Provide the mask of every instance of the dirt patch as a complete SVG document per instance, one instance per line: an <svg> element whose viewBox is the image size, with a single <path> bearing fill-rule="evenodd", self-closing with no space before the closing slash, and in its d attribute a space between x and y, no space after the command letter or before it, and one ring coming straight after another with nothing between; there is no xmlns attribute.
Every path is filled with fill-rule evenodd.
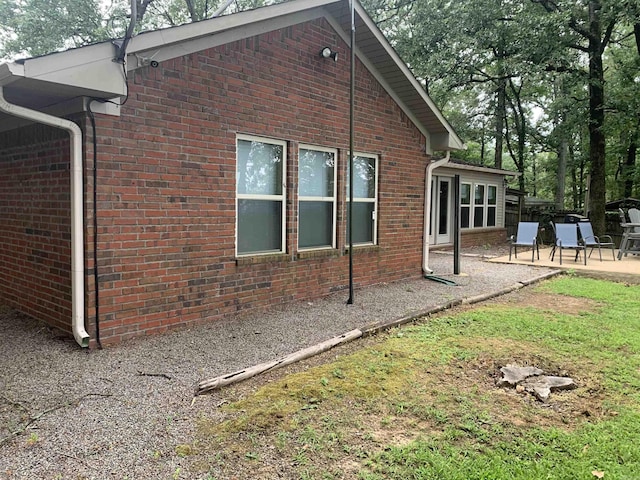
<svg viewBox="0 0 640 480"><path fill-rule="evenodd" d="M523 289L503 296L497 297L485 303L485 305L500 305L526 307L531 307L543 311L551 311L558 313L573 315L578 315L585 312L594 311L602 305L598 302L588 299L534 291L530 289Z"/></svg>

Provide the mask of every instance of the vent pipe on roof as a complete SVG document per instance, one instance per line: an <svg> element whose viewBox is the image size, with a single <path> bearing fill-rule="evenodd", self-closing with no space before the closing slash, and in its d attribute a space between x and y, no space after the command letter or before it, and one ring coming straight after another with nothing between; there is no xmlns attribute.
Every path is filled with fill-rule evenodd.
<svg viewBox="0 0 640 480"><path fill-rule="evenodd" d="M82 193L83 189L82 164L82 133L79 127L72 121L8 103L4 97L3 87L0 85L0 111L18 117L65 130L70 134L71 188L71 252L72 256L71 263L72 285L72 331L77 343L82 347L89 347L89 336L85 329L84 322L84 254L83 231L83 212Z"/></svg>
<svg viewBox="0 0 640 480"><path fill-rule="evenodd" d="M429 268L429 252L431 216L431 199L432 197L431 186L433 174L433 170L438 167L444 165L449 162L450 156L450 151L447 151L445 157L443 158L429 163L426 168L425 190L424 209L424 214L423 249L423 264L422 266L423 274L432 274L433 270Z"/></svg>

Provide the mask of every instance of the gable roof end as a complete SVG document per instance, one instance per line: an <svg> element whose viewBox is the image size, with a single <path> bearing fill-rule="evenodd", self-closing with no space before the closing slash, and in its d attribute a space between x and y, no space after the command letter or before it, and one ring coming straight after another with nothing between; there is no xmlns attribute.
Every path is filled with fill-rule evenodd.
<svg viewBox="0 0 640 480"><path fill-rule="evenodd" d="M132 38L128 46L126 69L131 70L147 65L152 61L163 61L322 17L326 18L343 40L349 45L351 25L350 0L292 0L286 2L179 26L140 34ZM0 65L0 86L6 86L5 91L10 102L30 108L43 109L47 106L67 103L80 96L107 98L126 96L126 80L122 65L115 63L116 49L110 41L98 44ZM353 0L355 14L356 40L356 56L367 67L427 139L426 151L461 149L465 146L417 80L357 0ZM0 116L0 131L4 120L9 120Z"/></svg>

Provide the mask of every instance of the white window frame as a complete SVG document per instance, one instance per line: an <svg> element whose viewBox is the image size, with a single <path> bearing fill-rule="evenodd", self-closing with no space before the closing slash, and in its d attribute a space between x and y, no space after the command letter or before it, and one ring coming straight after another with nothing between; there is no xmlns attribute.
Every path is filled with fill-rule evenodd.
<svg viewBox="0 0 640 480"><path fill-rule="evenodd" d="M497 222L498 192L499 192L497 184L480 182L474 182L471 186L471 195L470 216L469 229L490 228L496 227L498 223ZM483 220L482 225L475 226L475 217L476 207L481 205L476 204L475 195L476 186L484 186L483 203L481 204L483 213ZM493 205L489 205L489 188L495 188L496 194L496 203ZM488 214L490 209L495 210L495 225L488 225ZM462 182L468 184L470 182Z"/></svg>
<svg viewBox="0 0 640 480"><path fill-rule="evenodd" d="M297 218L298 238L298 250L303 251L327 249L336 249L337 215L337 188L338 156L338 150L334 148L322 147L314 145L304 144L298 145L298 214ZM332 153L334 157L333 178L333 188L332 197L301 196L299 187L300 183L300 150L307 150ZM300 248L299 244L300 232L300 202L313 201L332 202L332 221L331 242L331 246L309 247Z"/></svg>
<svg viewBox="0 0 640 480"><path fill-rule="evenodd" d="M375 154L364 153L360 152L354 152L354 161L357 156L374 160L375 169L374 186L374 197L373 199L366 197L354 197L354 203L373 203L372 219L373 223L372 227L373 229L372 241L364 242L354 242L354 245L377 245L378 218L377 211L379 188L378 189L379 177L379 156ZM345 205L347 209L349 208L350 199L349 184L349 156L347 156L347 179L346 192L347 192ZM348 210L345 216L348 219ZM345 240L348 242L348 235Z"/></svg>
<svg viewBox="0 0 640 480"><path fill-rule="evenodd" d="M473 216L474 209L473 211L474 195L474 187L473 183L469 182L461 182L461 186L465 185L469 186L469 203L463 204L461 198L460 209L460 213L462 217L462 210L465 208L469 210L468 217L469 225L465 227L460 227L465 229L469 229L473 228L473 220L474 214Z"/></svg>
<svg viewBox="0 0 640 480"><path fill-rule="evenodd" d="M236 134L235 146L236 152L236 159L235 170L236 180L235 223L235 253L236 257L241 257L265 255L281 253L286 253L286 197L287 189L286 185L287 173L287 142L271 138L242 134ZM278 145L282 147L282 178L280 179L282 183L282 195L242 194L238 193L238 141L241 140L253 142L259 142L274 145ZM238 208L239 200L259 200L280 201L282 205L281 219L281 246L279 250L260 251L243 253L238 252L239 215Z"/></svg>
<svg viewBox="0 0 640 480"><path fill-rule="evenodd" d="M497 222L498 190L498 186L494 184L486 184L486 199L485 204L486 202L485 222L485 226L489 228L497 227ZM495 188L495 204L489 204L489 188ZM494 225L488 225L489 213L490 209L494 209Z"/></svg>

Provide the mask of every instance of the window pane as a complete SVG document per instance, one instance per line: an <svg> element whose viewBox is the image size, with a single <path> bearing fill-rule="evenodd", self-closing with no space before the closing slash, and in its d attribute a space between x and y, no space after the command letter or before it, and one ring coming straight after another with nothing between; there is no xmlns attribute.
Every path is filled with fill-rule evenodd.
<svg viewBox="0 0 640 480"><path fill-rule="evenodd" d="M474 227L483 227L484 221L483 214L485 209L481 206L474 208Z"/></svg>
<svg viewBox="0 0 640 480"><path fill-rule="evenodd" d="M461 184L460 193L460 201L462 205L470 205L471 203L471 185L469 184Z"/></svg>
<svg viewBox="0 0 640 480"><path fill-rule="evenodd" d="M282 145L271 144L263 142L238 139L237 180L237 194L282 195L283 149Z"/></svg>
<svg viewBox="0 0 640 480"><path fill-rule="evenodd" d="M332 236L333 230L333 202L309 201L301 201L299 205L299 248L324 247L329 247L333 246Z"/></svg>
<svg viewBox="0 0 640 480"><path fill-rule="evenodd" d="M334 169L335 161L333 152L329 152L300 149L299 162L299 196L330 197L334 197Z"/></svg>
<svg viewBox="0 0 640 480"><path fill-rule="evenodd" d="M495 186L488 186L488 204L491 205L497 205L497 187Z"/></svg>
<svg viewBox="0 0 640 480"><path fill-rule="evenodd" d="M238 253L241 254L274 251L282 251L282 201L255 200L238 199Z"/></svg>
<svg viewBox="0 0 640 480"><path fill-rule="evenodd" d="M373 228L374 222L373 220L374 202L354 202L353 207L353 212L354 216L353 223L353 243L373 243ZM348 242L349 228L349 209L347 204L347 240Z"/></svg>
<svg viewBox="0 0 640 480"><path fill-rule="evenodd" d="M354 198L375 198L375 158L355 156L353 161L355 174L353 179L354 187Z"/></svg>
<svg viewBox="0 0 640 480"><path fill-rule="evenodd" d="M442 235L448 233L449 205L449 181L439 181L439 205L438 234Z"/></svg>
<svg viewBox="0 0 640 480"><path fill-rule="evenodd" d="M488 207L487 214L487 226L489 227L496 226L496 207Z"/></svg>
<svg viewBox="0 0 640 480"><path fill-rule="evenodd" d="M484 203L484 193L485 189L484 185L476 185L475 187L475 191L474 200L476 205L483 205Z"/></svg>
<svg viewBox="0 0 640 480"><path fill-rule="evenodd" d="M461 217L461 228L469 228L470 224L470 207L466 206L462 206L461 209L460 213Z"/></svg>

